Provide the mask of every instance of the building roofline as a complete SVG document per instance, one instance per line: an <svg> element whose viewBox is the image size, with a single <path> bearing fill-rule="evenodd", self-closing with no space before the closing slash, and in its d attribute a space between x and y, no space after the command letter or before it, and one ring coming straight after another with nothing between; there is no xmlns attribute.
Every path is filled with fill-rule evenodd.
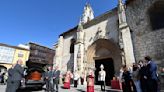
<svg viewBox="0 0 164 92"><path fill-rule="evenodd" d="M31 42L27 43L29 44L33 44L41 47L47 48L47 49L55 51L54 49L41 45L37 43Z"/></svg>
<svg viewBox="0 0 164 92"><path fill-rule="evenodd" d="M95 20L97 24L97 22L100 22L103 21L104 19L107 19L107 17L110 17L108 15L110 15L113 14L113 12L117 11L117 7L114 8L96 17L90 21L84 24L85 27L84 28L86 28L94 24ZM68 30L68 31L66 31L61 34L59 36L63 36L76 30L77 30L78 27L78 25ZM103 18L102 20L99 21L97 21L99 18ZM89 26L86 25L91 24ZM104 16L107 16L107 17L104 17ZM104 17L104 18L103 17Z"/></svg>
<svg viewBox="0 0 164 92"><path fill-rule="evenodd" d="M66 31L59 35L59 36L63 36L67 34L76 30L77 30L78 26L79 25L76 26L72 28L67 31Z"/></svg>
<svg viewBox="0 0 164 92"><path fill-rule="evenodd" d="M97 23L99 23L107 19L107 17L108 19L110 15L111 17L114 13L115 15L115 11L117 14L117 7L116 7L112 9L108 11L107 11L104 13L96 17L92 20L88 22L83 25L84 27L84 29L89 27ZM99 19L100 19L100 20L99 21Z"/></svg>
<svg viewBox="0 0 164 92"><path fill-rule="evenodd" d="M29 49L21 48L22 47L8 45L9 44L0 43L0 46L10 47L11 48L23 50L30 51Z"/></svg>

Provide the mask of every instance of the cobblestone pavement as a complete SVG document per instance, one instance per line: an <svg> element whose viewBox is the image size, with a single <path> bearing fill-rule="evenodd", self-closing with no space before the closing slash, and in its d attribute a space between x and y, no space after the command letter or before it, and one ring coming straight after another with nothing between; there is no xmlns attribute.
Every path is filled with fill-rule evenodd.
<svg viewBox="0 0 164 92"><path fill-rule="evenodd" d="M59 92L86 92L86 86L79 85L78 88L74 88L71 84L71 88L69 89L62 89L62 88L61 84L60 87ZM122 92L118 90L113 90L109 88L111 87L105 87L107 88L105 92ZM6 85L0 85L0 92L5 92ZM95 84L95 92L101 92L100 87L101 86L96 86ZM29 91L25 90L27 91L21 91L24 92L46 92L44 90L40 91Z"/></svg>

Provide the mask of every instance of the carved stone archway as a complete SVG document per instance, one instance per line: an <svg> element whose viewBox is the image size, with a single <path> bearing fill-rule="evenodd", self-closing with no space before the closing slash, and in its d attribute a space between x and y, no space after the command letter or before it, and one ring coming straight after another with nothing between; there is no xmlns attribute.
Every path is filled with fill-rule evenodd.
<svg viewBox="0 0 164 92"><path fill-rule="evenodd" d="M120 50L118 45L112 41L107 39L98 39L98 40L94 42L88 47L87 52L87 65L86 67L90 68L94 68L95 66L95 60L100 59L112 58L114 62L115 71L118 71L120 67L118 65L122 66L120 65L122 65L121 59Z"/></svg>

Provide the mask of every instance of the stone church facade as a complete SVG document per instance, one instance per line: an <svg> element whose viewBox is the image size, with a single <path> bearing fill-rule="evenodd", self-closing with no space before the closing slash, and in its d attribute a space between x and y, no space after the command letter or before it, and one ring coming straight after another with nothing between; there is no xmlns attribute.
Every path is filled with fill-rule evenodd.
<svg viewBox="0 0 164 92"><path fill-rule="evenodd" d="M125 4L120 0L118 0L118 6L115 8L99 16L94 18L94 14L92 9L90 5L88 4L84 7L84 11L82 16L78 25L71 29L61 34L59 37L58 43L55 46L56 52L54 64L59 66L60 70L64 73L68 70L74 71L78 70L80 74L86 74L89 69L94 69L96 74L99 69L100 64L104 64L104 66L107 70L106 71L110 73L107 75L111 80L114 75L117 75L122 64L131 65L139 60L144 58L144 56L148 55L152 57L160 67L164 66L164 16L164 0L126 0Z"/></svg>

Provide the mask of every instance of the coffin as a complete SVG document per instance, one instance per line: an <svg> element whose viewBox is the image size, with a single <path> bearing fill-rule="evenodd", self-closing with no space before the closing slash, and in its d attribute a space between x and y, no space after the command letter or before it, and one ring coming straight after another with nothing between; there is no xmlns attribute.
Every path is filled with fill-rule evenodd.
<svg viewBox="0 0 164 92"><path fill-rule="evenodd" d="M35 71L31 73L30 78L32 80L41 80L41 73L37 72L39 71Z"/></svg>

